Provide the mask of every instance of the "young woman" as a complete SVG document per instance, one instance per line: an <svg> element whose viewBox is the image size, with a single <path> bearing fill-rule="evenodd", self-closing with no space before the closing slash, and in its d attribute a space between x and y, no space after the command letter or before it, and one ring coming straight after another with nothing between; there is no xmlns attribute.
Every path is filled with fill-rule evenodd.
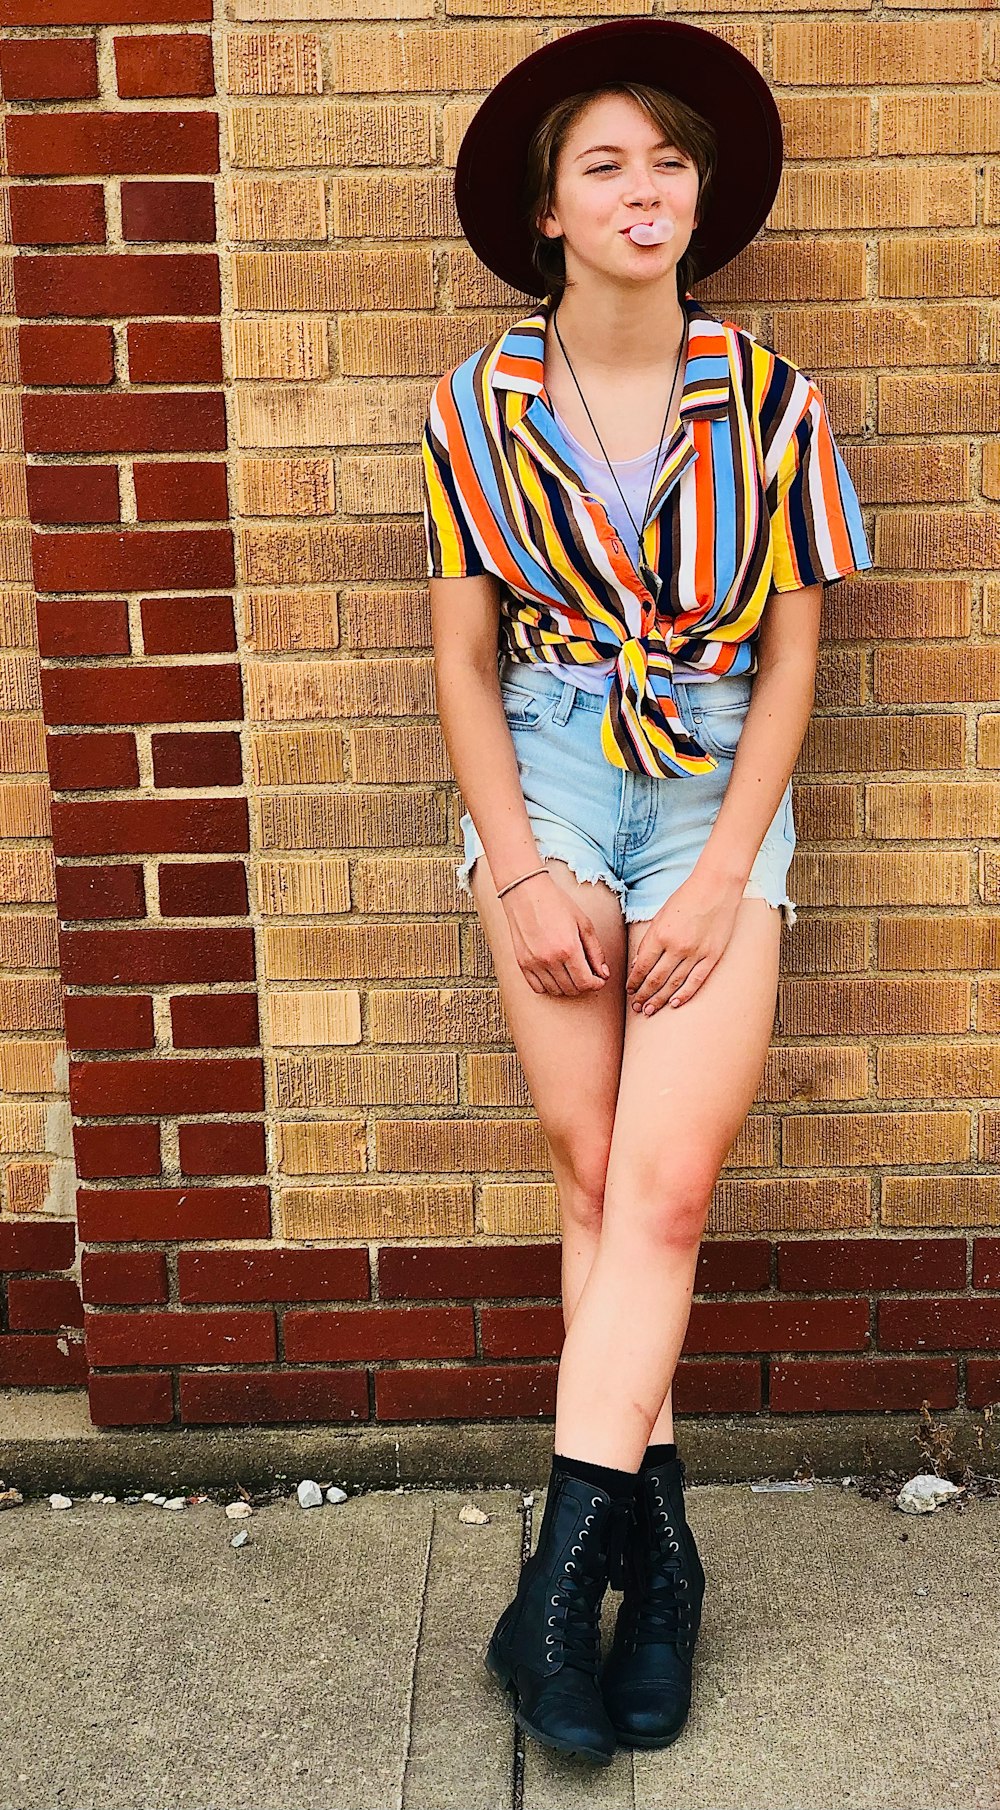
<svg viewBox="0 0 1000 1810"><path fill-rule="evenodd" d="M513 1697L518 1723L546 1745L608 1763L617 1745L667 1746L686 1722L705 1577L683 1502L683 1468L673 1436L671 1382L687 1328L700 1242L717 1175L757 1093L773 1026L781 920L795 921L785 882L795 844L790 777L812 709L823 585L872 565L856 493L833 439L820 390L787 359L695 301L688 286L741 251L767 217L781 172L781 131L774 99L754 67L720 38L685 23L617 20L552 41L509 72L483 104L464 137L455 178L459 215L476 255L515 289L542 296L540 308L444 375L433 389L422 445L437 701L445 742L467 807L459 882L474 896L521 1064L549 1145L560 1205L565 1337L558 1374L555 1445L539 1539L490 1641L485 1663ZM624 1589L608 1661L600 1668L600 1609L609 1581Z"/></svg>

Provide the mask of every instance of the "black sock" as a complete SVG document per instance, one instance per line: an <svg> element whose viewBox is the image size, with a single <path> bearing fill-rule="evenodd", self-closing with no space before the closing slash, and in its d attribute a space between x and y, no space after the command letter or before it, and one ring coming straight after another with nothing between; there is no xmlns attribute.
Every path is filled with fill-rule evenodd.
<svg viewBox="0 0 1000 1810"><path fill-rule="evenodd" d="M628 1501L634 1494L639 1472L622 1470L553 1453L552 1463L554 1470L561 1471L595 1484L604 1490L613 1500Z"/></svg>
<svg viewBox="0 0 1000 1810"><path fill-rule="evenodd" d="M648 1445L641 1461L641 1469L645 1470L664 1464L668 1461L677 1457L677 1443L665 1443Z"/></svg>

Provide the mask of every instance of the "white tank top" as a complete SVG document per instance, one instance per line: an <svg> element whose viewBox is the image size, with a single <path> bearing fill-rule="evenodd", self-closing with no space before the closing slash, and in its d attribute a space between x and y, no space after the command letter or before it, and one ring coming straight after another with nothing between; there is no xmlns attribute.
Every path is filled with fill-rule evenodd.
<svg viewBox="0 0 1000 1810"><path fill-rule="evenodd" d="M620 536L629 557L637 567L642 549L633 521L642 524L660 448L656 445L647 453L628 460L612 461L612 467L627 501L627 509L603 459L593 457L573 435L559 413L552 408L560 429L573 448L576 462L587 489L601 500ZM614 669L614 657L590 663L586 666L559 665L559 676L587 690L604 693L607 675ZM675 667L676 683L710 682L716 676L686 668L679 661ZM627 608L627 622L631 634L641 634L640 603L636 598Z"/></svg>

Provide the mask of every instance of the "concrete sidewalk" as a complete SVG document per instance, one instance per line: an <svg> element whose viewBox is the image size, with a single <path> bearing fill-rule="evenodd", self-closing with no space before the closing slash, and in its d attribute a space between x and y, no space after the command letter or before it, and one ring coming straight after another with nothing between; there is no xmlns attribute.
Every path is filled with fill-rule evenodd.
<svg viewBox="0 0 1000 1810"><path fill-rule="evenodd" d="M0 1623L7 1701L0 1729L0 1810L181 1810L539 1810L596 1805L728 1810L996 1810L1000 1800L1000 1498L970 1494L925 1517L911 1516L838 1483L816 1482L807 1494L759 1494L745 1484L691 1486L686 1499L708 1577L691 1719L677 1744L657 1754L622 1750L606 1770L550 1752L515 1730L508 1702L481 1663L491 1626L515 1589L525 1521L519 1490L370 1492L310 1511L284 1497L233 1523L214 1500L181 1511L80 1501L60 1512L37 1498L0 1515ZM459 1508L471 1500L491 1516L486 1526L459 1522ZM545 1496L537 1492L531 1513L534 1545ZM605 1599L605 1640L620 1598ZM229 1544L239 1526L250 1531L241 1550Z"/></svg>

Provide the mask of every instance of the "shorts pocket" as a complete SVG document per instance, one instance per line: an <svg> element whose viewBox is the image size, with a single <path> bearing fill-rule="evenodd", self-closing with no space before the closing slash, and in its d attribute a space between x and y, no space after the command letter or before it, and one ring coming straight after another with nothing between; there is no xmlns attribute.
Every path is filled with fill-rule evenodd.
<svg viewBox="0 0 1000 1810"><path fill-rule="evenodd" d="M528 729L538 727L545 723L554 712L558 696L509 683L501 683L501 694L506 720L510 728Z"/></svg>
<svg viewBox="0 0 1000 1810"><path fill-rule="evenodd" d="M711 753L722 758L733 758L737 749L748 707L748 703L740 701L728 704L698 704L694 706L695 732L702 745Z"/></svg>

